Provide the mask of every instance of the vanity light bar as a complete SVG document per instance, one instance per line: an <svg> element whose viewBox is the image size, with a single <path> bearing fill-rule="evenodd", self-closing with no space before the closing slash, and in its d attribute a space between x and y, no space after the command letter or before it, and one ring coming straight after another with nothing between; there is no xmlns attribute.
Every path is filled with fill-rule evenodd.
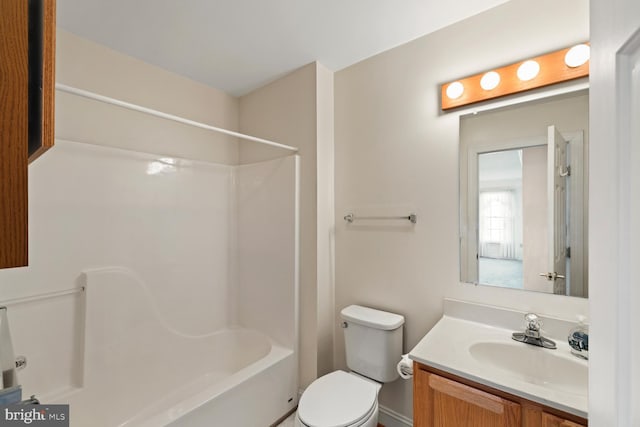
<svg viewBox="0 0 640 427"><path fill-rule="evenodd" d="M589 43L585 43L566 48L540 56L520 61L509 65L444 84L441 88L441 110L447 110L516 93L588 76L589 72Z"/></svg>

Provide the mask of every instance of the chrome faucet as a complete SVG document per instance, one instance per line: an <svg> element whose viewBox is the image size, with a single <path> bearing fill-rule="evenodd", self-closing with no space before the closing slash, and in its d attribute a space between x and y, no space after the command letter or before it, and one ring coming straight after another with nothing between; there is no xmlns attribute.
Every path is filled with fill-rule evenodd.
<svg viewBox="0 0 640 427"><path fill-rule="evenodd" d="M555 342L542 336L540 332L542 322L536 314L532 313L528 313L524 316L526 324L526 328L524 332L514 332L512 335L512 339L516 340L516 341L549 349L557 349Z"/></svg>

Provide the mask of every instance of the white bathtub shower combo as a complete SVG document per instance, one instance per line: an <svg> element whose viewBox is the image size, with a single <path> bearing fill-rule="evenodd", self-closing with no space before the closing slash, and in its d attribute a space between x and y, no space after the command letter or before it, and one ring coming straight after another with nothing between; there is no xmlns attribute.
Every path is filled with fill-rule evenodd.
<svg viewBox="0 0 640 427"><path fill-rule="evenodd" d="M297 217L298 159L296 155L248 165L227 166L57 140L56 146L30 168L31 268L0 271L0 285L7 291L0 302L9 308L15 352L27 356L27 368L18 373L26 396L36 394L44 403L69 403L71 426L269 426L297 405L297 306L298 242Z"/></svg>

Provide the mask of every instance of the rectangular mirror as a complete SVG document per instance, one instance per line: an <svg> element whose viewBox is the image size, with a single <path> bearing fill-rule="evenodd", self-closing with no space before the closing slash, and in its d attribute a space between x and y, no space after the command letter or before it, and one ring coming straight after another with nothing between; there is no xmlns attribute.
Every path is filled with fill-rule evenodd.
<svg viewBox="0 0 640 427"><path fill-rule="evenodd" d="M465 116L460 119L460 253L461 282L583 297L588 297L587 259L588 131L588 90L572 93Z"/></svg>

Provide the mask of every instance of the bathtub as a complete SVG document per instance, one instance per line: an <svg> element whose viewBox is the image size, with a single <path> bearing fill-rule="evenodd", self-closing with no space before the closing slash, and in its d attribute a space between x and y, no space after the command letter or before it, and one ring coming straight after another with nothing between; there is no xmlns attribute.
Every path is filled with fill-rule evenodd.
<svg viewBox="0 0 640 427"><path fill-rule="evenodd" d="M160 425L266 427L294 408L297 402L298 284L298 226L299 156L293 156L236 166L176 158L56 139L56 146L29 169L30 268L0 271L0 305L8 305L15 352L28 358L27 367L17 373L25 397L35 395L44 403L70 404L70 424L75 427Z"/></svg>
<svg viewBox="0 0 640 427"><path fill-rule="evenodd" d="M47 402L69 404L71 427L160 426L200 426L265 427L271 425L297 405L297 364L294 351L279 344L262 332L239 327L230 327L207 334L192 336L176 331L153 303L147 288L134 273L123 268L112 268L86 272L85 299L85 328L82 385Z"/></svg>

